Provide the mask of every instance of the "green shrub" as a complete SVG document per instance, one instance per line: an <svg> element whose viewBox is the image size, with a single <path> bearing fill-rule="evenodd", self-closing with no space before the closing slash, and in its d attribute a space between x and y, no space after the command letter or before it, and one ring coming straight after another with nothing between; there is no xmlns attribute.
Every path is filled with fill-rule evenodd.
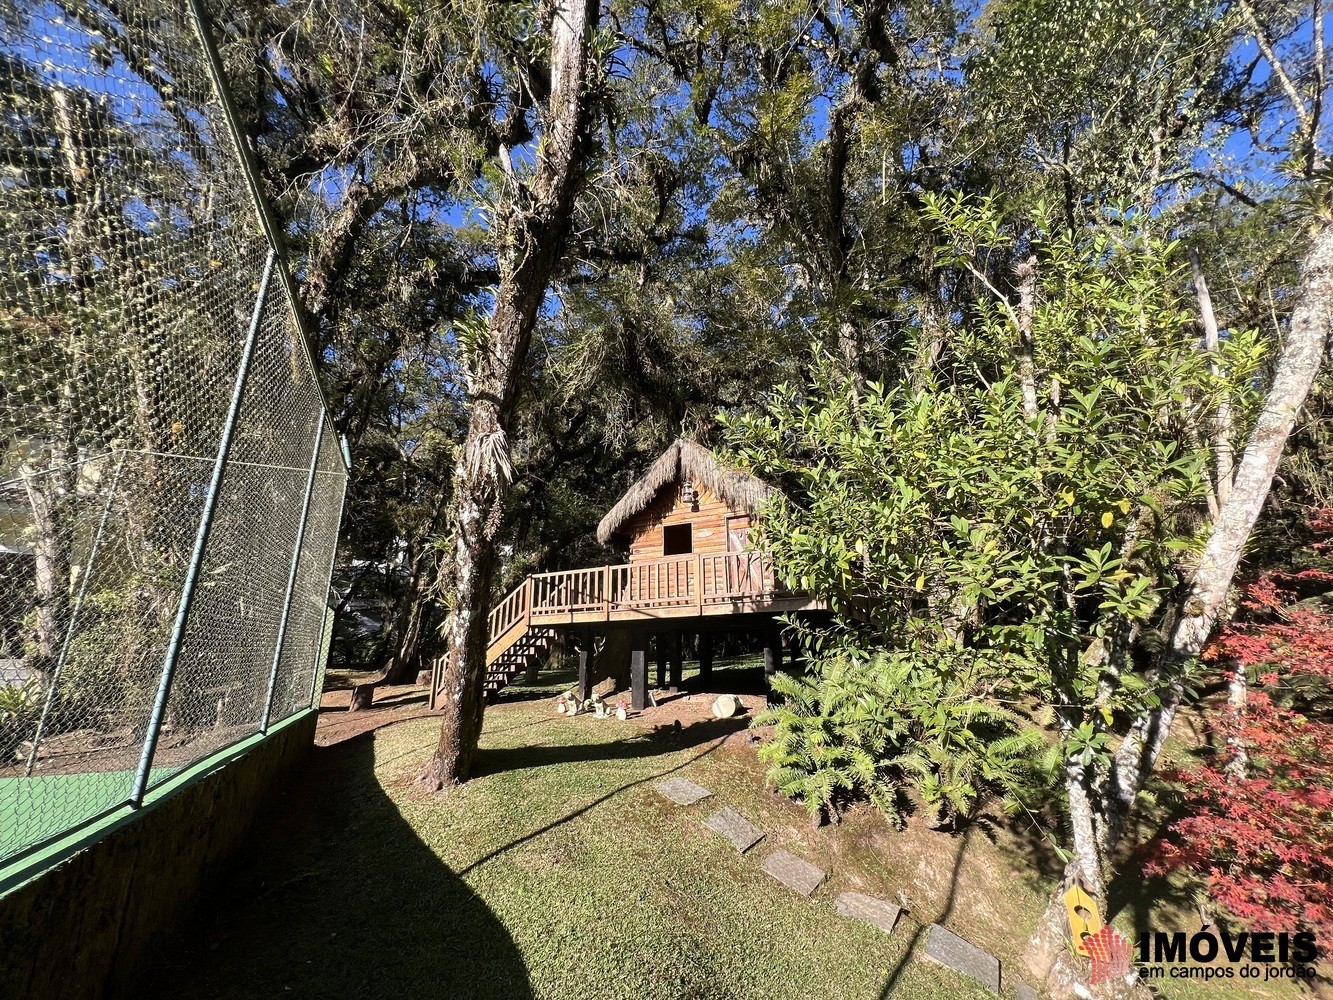
<svg viewBox="0 0 1333 1000"><path fill-rule="evenodd" d="M20 685L0 686L0 766L10 763L14 758L22 742L31 739L40 709L41 688L37 680L31 678Z"/></svg>
<svg viewBox="0 0 1333 1000"><path fill-rule="evenodd" d="M906 656L881 653L865 659L841 656L828 659L813 677L775 676L772 687L781 700L757 717L755 726L773 726L772 738L760 749L760 758L769 766L768 779L784 794L802 801L813 816L838 814L851 800L866 798L897 823L903 822L904 792L910 786L949 825L972 817L984 800L997 795L1012 807L1048 788L1056 769L1058 750L1048 745L1039 731L1017 714L976 697L967 678L936 669L922 669Z"/></svg>

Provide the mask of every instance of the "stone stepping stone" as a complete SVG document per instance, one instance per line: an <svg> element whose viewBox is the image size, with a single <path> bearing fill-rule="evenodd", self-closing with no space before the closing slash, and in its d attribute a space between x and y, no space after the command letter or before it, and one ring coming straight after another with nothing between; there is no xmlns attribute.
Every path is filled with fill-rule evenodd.
<svg viewBox="0 0 1333 1000"><path fill-rule="evenodd" d="M943 965L980 982L998 996L1000 992L1000 965L998 959L937 924L931 924L923 954Z"/></svg>
<svg viewBox="0 0 1333 1000"><path fill-rule="evenodd" d="M1018 981L1013 984L1018 1000L1038 1000L1037 994L1034 988L1028 984L1022 981Z"/></svg>
<svg viewBox="0 0 1333 1000"><path fill-rule="evenodd" d="M710 797L712 793L707 789L687 779L679 777L673 777L657 783L654 787L661 794L675 803L682 806L689 806L705 798Z"/></svg>
<svg viewBox="0 0 1333 1000"><path fill-rule="evenodd" d="M782 849L778 849L771 853L762 865L762 870L790 888L804 896L810 896L826 877L826 872Z"/></svg>
<svg viewBox="0 0 1333 1000"><path fill-rule="evenodd" d="M835 905L837 914L858 919L874 925L887 933L891 933L900 914L900 907L888 901L857 892L844 892L838 896Z"/></svg>
<svg viewBox="0 0 1333 1000"><path fill-rule="evenodd" d="M724 807L703 820L706 826L727 838L737 850L743 852L763 838L764 834L743 816L729 807Z"/></svg>

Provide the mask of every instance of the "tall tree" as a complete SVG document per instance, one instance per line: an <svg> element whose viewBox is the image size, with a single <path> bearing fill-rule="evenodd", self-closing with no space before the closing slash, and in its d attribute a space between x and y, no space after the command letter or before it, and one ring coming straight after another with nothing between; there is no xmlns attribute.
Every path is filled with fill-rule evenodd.
<svg viewBox="0 0 1333 1000"><path fill-rule="evenodd" d="M439 649L439 607L434 591L454 459L463 423L464 390L453 323L469 321L497 276L482 230L466 214L481 169L501 143L500 130L485 109L493 104L476 39L488 13L484 4L462 3L417 18L398 5L361 5L351 0L307 0L293 4L242 2L215 10L222 47L274 207L281 213L302 281L302 300L313 330L336 425L349 441L354 460L342 537L343 559L360 567L344 576L344 601L366 597L381 601L384 629L368 641L346 641L338 647L351 665L379 669L390 683L412 679Z"/></svg>
<svg viewBox="0 0 1333 1000"><path fill-rule="evenodd" d="M490 215L499 280L489 318L464 347L468 394L468 427L455 469L449 520L454 535L447 562L449 606L442 677L441 738L423 779L437 789L467 780L471 773L484 711L488 611L496 559L497 538L513 473L510 450L522 377L538 314L562 259L575 206L592 155L593 109L601 81L593 42L599 15L598 0L559 0L547 10L542 28L549 68L523 65L508 113L515 136L532 143L533 167L522 172L513 165L514 151L509 142L500 145ZM529 102L540 94L533 127L528 126Z"/></svg>

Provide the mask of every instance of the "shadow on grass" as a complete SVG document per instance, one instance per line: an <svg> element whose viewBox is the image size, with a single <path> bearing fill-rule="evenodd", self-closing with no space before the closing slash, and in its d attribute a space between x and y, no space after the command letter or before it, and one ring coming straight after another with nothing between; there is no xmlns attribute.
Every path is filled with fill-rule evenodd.
<svg viewBox="0 0 1333 1000"><path fill-rule="evenodd" d="M1116 873L1107 886L1106 920L1126 912L1135 928L1141 930L1165 923L1175 924L1198 917L1188 879L1146 875L1144 869L1153 854L1152 842L1167 832L1171 825L1186 814L1184 802L1176 796L1166 795L1150 804L1140 802L1124 835L1114 863Z"/></svg>
<svg viewBox="0 0 1333 1000"><path fill-rule="evenodd" d="M626 759L659 755L712 741L708 748L677 765L617 786L587 804L517 838L478 859L458 874L464 875L492 860L579 817L616 796L638 786L659 780L680 771L717 750L731 733L744 726L744 719L703 722L678 730L659 730L643 738L610 744L518 748L514 750L485 750L478 757L478 773L505 769L493 766L502 758L510 762L513 771L528 766L593 760Z"/></svg>
<svg viewBox="0 0 1333 1000"><path fill-rule="evenodd" d="M528 686L519 679L503 689L492 704L506 704L548 699L554 699L560 694L560 688L546 682L545 678L539 678L538 684L534 686Z"/></svg>
<svg viewBox="0 0 1333 1000"><path fill-rule="evenodd" d="M150 973L135 995L161 998L386 997L402 1000L450 998L526 998L534 996L524 961L509 933L484 902L422 842L378 784L374 771L374 740L361 736L329 748L317 748L280 805L260 821L242 854L201 898L200 914L161 947L161 965Z"/></svg>
<svg viewBox="0 0 1333 1000"><path fill-rule="evenodd" d="M945 924L953 909L959 886L962 863L974 828L969 824L957 838L957 846L953 860L950 885L944 905L934 917L929 919L913 914L917 925L898 960L889 973L880 995L882 1000L887 1000L892 996L907 965L912 959L921 938L926 934L931 923Z"/></svg>
<svg viewBox="0 0 1333 1000"><path fill-rule="evenodd" d="M478 753L474 772L476 776L580 762L636 759L655 756L720 740L746 727L748 721L742 717L722 720L707 720L677 729L666 726L634 738L607 742L549 745L526 745L509 748L483 748ZM592 718L581 718L565 724L594 726L607 724Z"/></svg>

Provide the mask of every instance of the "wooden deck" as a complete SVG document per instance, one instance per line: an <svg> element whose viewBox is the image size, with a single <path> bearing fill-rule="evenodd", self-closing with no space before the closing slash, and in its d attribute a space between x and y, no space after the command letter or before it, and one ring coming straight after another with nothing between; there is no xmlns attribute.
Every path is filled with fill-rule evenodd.
<svg viewBox="0 0 1333 1000"><path fill-rule="evenodd" d="M521 672L534 672L548 653L559 631L574 628L653 626L658 622L673 622L686 631L695 623L726 616L771 615L825 609L824 603L778 586L769 555L757 552L697 553L615 565L528 575L490 614L485 691L491 698ZM431 687L431 708L438 708L444 673L437 661ZM642 708L643 675L634 702Z"/></svg>
<svg viewBox="0 0 1333 1000"><path fill-rule="evenodd" d="M491 612L487 664L496 661L529 630L610 623L673 620L756 613L776 614L821 608L822 604L778 587L769 555L756 552L677 555L648 561L530 575Z"/></svg>

